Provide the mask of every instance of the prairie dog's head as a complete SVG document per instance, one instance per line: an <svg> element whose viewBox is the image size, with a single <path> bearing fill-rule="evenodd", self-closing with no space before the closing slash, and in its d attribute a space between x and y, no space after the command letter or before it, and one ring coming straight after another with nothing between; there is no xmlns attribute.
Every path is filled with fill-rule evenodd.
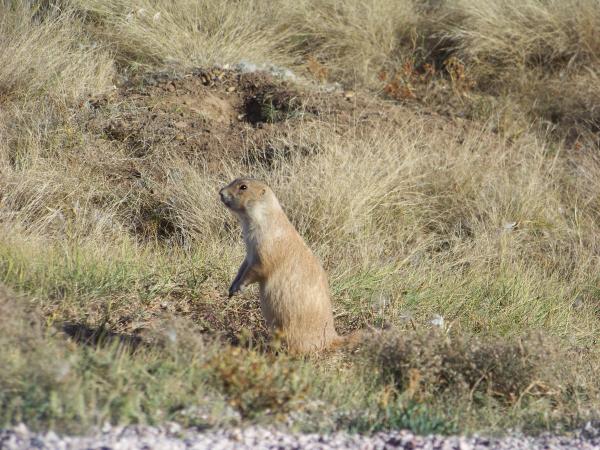
<svg viewBox="0 0 600 450"><path fill-rule="evenodd" d="M234 212L242 214L249 213L258 205L264 205L271 202L275 198L273 193L267 184L260 180L249 178L240 178L233 181L228 185L219 191L221 199L225 206Z"/></svg>

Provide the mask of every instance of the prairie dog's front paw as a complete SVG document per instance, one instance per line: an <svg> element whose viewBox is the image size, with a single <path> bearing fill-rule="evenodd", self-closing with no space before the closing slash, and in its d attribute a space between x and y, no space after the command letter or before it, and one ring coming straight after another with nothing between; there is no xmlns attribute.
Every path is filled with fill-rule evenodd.
<svg viewBox="0 0 600 450"><path fill-rule="evenodd" d="M230 298L236 294L236 293L244 291L243 290L243 286L238 284L232 284L229 289L228 295L229 297Z"/></svg>

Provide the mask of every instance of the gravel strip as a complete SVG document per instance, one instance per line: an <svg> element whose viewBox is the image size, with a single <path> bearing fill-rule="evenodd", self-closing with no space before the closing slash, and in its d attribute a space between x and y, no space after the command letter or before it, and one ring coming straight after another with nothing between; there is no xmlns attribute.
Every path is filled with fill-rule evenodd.
<svg viewBox="0 0 600 450"><path fill-rule="evenodd" d="M31 431L23 424L11 429L0 430L0 449L59 449L63 450L80 449L116 450L143 449L303 449L311 450L324 449L359 449L363 450L390 449L468 450L473 449L600 449L600 426L589 424L583 429L566 436L556 436L549 434L533 437L516 435L500 438L468 437L418 436L406 430L376 433L370 436L344 433L322 434L310 434L288 433L261 427L253 427L199 431L192 429L182 429L179 425L172 423L161 427L139 426L106 426L101 430L88 436L60 436L51 431L42 435Z"/></svg>

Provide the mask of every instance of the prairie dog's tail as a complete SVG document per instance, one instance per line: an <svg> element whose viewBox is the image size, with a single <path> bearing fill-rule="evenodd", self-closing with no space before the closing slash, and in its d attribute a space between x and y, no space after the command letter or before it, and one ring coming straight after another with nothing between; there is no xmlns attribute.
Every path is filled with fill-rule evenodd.
<svg viewBox="0 0 600 450"><path fill-rule="evenodd" d="M356 330L348 334L342 336L338 336L331 344L328 349L329 351L343 350L351 352L357 351L367 339L372 339L375 335L380 334L382 330L371 327L367 327L369 328Z"/></svg>

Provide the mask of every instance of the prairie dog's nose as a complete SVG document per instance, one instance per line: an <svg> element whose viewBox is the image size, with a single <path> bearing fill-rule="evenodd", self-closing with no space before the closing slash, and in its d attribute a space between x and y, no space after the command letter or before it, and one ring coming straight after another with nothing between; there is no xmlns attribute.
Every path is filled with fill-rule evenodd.
<svg viewBox="0 0 600 450"><path fill-rule="evenodd" d="M223 189L220 189L219 194L222 201L225 201L229 196L225 190L225 188L221 188Z"/></svg>

